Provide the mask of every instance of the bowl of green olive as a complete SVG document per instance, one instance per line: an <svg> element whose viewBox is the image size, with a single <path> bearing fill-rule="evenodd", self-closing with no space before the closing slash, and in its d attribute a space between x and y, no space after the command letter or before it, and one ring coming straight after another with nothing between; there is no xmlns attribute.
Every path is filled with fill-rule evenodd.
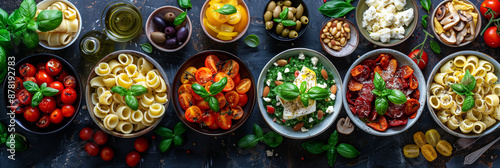
<svg viewBox="0 0 500 168"><path fill-rule="evenodd" d="M309 20L308 10L305 3L301 0L294 0L276 1L272 0L267 4L263 14L263 18L265 22L265 28L270 36L278 40L283 41L291 41L296 39L300 37L306 31Z"/></svg>

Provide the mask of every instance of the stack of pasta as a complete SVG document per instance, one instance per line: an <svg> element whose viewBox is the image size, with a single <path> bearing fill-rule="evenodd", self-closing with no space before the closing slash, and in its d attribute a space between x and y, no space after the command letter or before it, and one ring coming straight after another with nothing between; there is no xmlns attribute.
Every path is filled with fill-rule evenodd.
<svg viewBox="0 0 500 168"><path fill-rule="evenodd" d="M91 79L90 86L96 90L92 93L93 113L102 123L107 130L114 130L126 134L143 129L154 124L158 119L162 117L166 110L164 104L168 103L167 94L168 89L166 84L160 73L150 62L143 58L138 58L129 54L119 54L118 59L113 59L106 63L104 62L100 63L95 69L97 76ZM123 96L117 93L111 92L111 88L115 86L121 86L128 89L134 85L141 85L148 89L147 93L136 97L139 103L139 107L137 111L132 110L126 103Z"/></svg>
<svg viewBox="0 0 500 168"><path fill-rule="evenodd" d="M476 56L458 56L450 60L441 67L434 77L434 81L430 87L430 95L429 102L430 106L436 110L438 118L452 130L458 129L463 133L471 133L480 134L486 129L495 124L500 118L500 108L499 104L500 88L500 84L497 84L498 77L494 73L494 66L486 60L480 59ZM466 96L457 94L451 89L450 85L456 83L460 83L467 69L476 80L476 85L472 92L475 102L474 106L470 111L463 112L461 108Z"/></svg>
<svg viewBox="0 0 500 168"><path fill-rule="evenodd" d="M69 44L73 40L75 33L79 31L79 18L76 10L67 4L59 1L52 4L46 9L51 10L59 10L63 12L63 19L60 25L55 29L51 31L43 32L36 30L40 41L47 41L47 44L52 47L63 46ZM36 15L37 16L42 10L38 9Z"/></svg>

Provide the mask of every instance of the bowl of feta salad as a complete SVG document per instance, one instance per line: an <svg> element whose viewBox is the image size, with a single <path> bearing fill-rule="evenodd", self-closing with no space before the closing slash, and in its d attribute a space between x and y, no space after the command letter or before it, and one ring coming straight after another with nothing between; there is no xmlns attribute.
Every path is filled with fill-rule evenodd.
<svg viewBox="0 0 500 168"><path fill-rule="evenodd" d="M273 130L286 137L293 139L305 139L314 137L320 134L329 128L335 120L340 112L342 106L341 89L342 83L340 75L334 65L323 55L317 51L305 48L292 48L284 51L278 54L269 61L261 72L257 85L258 91L258 102L261 113L264 119Z"/></svg>
<svg viewBox="0 0 500 168"><path fill-rule="evenodd" d="M391 47L400 44L409 38L415 29L418 22L418 7L415 0L360 0L356 9L356 21L360 32L367 40L376 45L384 47Z"/></svg>

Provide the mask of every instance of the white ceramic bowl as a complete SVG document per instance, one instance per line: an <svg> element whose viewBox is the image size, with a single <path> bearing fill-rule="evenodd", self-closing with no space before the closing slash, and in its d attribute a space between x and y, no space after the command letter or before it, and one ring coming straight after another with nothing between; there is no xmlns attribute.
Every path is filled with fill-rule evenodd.
<svg viewBox="0 0 500 168"><path fill-rule="evenodd" d="M442 65L456 57L461 55L465 56L472 55L476 56L480 59L482 59L490 62L495 68L494 73L497 77L500 76L500 65L495 59L488 55L480 52L467 50L469 51L460 51L449 55L441 60L433 69L427 80L427 86L426 90L427 94L426 100L429 100L430 94L430 86L433 81L435 74L438 72ZM493 125L480 134L476 134L472 133L466 134L462 133L457 127L457 130L453 130L449 129L446 125L441 122L436 114L435 110L430 106L429 101L427 101L427 106L432 117L437 124L444 130L452 135L459 137L468 138L475 138L483 136L491 133L495 131L500 125L498 121Z"/></svg>
<svg viewBox="0 0 500 168"><path fill-rule="evenodd" d="M327 71L331 72L336 83L335 84L340 89L342 85L342 79L334 65L323 55L317 51L305 48L292 48L284 51L278 54L269 61L263 69L260 74L257 84L257 96L259 108L263 117L269 126L276 132L286 137L293 139L305 139L314 137L320 134L328 129L334 122L338 116L341 110L342 104L342 98L343 92L339 89L336 94L337 99L335 101L334 108L334 112L330 114L321 122L310 128L308 132L294 131L289 127L273 122L273 118L270 117L263 102L262 97L263 91L265 84L265 79L268 71L278 59L286 59L290 57L297 56L301 52L309 56L314 56L318 58L320 63L325 67Z"/></svg>
<svg viewBox="0 0 500 168"><path fill-rule="evenodd" d="M38 3L37 5L37 9L45 10L46 9L51 5L56 2L63 2L67 4L69 6L75 9L77 14L77 18L79 21L78 31L72 35L73 39L72 38L71 42L66 45L58 46L55 47L49 46L47 42L45 41L39 41L39 43L41 46L50 50L60 50L68 47L72 45L78 38L81 31L82 23L82 19L79 11L74 4L67 0L45 0L43 1Z"/></svg>
<svg viewBox="0 0 500 168"><path fill-rule="evenodd" d="M351 76L350 71L356 66L361 64L364 60L369 59L376 59L380 54L385 53L392 55L394 59L398 60L398 67L402 66L407 65L415 71L413 73L417 79L419 84L417 89L420 91L420 95L419 100L420 106L414 119L408 119L407 125L395 127L390 127L383 132L378 131L368 126L364 122L360 120L358 116L353 114L354 113L350 110L348 100L344 101L344 107L348 115L358 128L370 134L378 136L390 136L398 134L406 130L416 123L418 119L421 115L425 104L426 96L426 86L424 76L416 64L406 55L398 51L391 49L379 49L368 52L356 60L350 67L344 79L347 83L351 80ZM342 92L347 94L348 86L347 84L342 87ZM345 98L345 94L341 97Z"/></svg>

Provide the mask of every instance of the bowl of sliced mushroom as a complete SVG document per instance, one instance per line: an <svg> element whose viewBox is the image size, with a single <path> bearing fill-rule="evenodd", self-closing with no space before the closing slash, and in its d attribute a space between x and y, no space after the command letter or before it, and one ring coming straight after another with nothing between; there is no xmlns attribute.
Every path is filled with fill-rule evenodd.
<svg viewBox="0 0 500 168"><path fill-rule="evenodd" d="M478 36L481 26L481 17L479 13L478 9L474 4L467 0L447 0L440 3L435 9L431 17L431 27L433 31L435 36L444 44L451 47L459 47L464 46L470 43Z"/></svg>

